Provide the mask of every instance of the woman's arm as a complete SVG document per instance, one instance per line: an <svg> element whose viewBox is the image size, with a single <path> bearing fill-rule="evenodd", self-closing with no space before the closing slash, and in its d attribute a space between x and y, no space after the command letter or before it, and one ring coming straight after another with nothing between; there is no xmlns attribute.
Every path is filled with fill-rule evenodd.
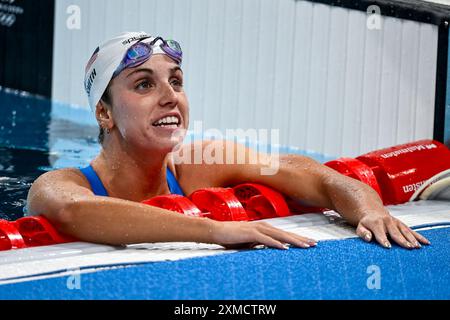
<svg viewBox="0 0 450 320"><path fill-rule="evenodd" d="M204 141L202 150L209 150L203 155L213 154L211 150L223 150L223 164L208 164L208 159L203 159L202 165L179 164L177 168L180 175L180 180L188 190L195 190L206 184L213 186L228 186L248 182L252 182L264 184L277 190L294 199L299 200L308 205L333 209L339 213L351 224L357 227L357 234L367 241L371 241L374 235L379 243L388 248L391 246L386 235L389 234L394 241L405 248L419 247L419 241L425 244L429 244L428 240L412 230L390 215L376 192L368 186L354 179L344 176L308 157L288 154L271 156L263 153L259 153L240 144L226 144L222 141ZM243 163L226 164L226 159L236 159L243 158L242 153L247 161ZM185 153L194 152L194 145L187 145L182 151L180 157ZM203 179L197 180L193 178L200 174Z"/></svg>
<svg viewBox="0 0 450 320"><path fill-rule="evenodd" d="M312 205L329 208L341 214L348 223L356 227L357 235L367 241L371 241L374 236L378 243L387 248L391 247L387 234L400 246L411 249L420 247L420 243L429 244L428 240L405 225L400 221L390 215L376 191L367 185L357 180L345 176L311 159L295 155L284 155L280 157L281 163L278 175L274 176L273 183L274 187L285 188L288 195L293 198L303 200ZM316 193L322 196L314 195Z"/></svg>
<svg viewBox="0 0 450 320"><path fill-rule="evenodd" d="M28 196L28 205L30 214L42 214L49 218L60 231L84 241L114 245L138 243L166 242L187 241L192 242L215 243L227 246L251 243L256 243L278 248L284 248L284 242L304 248L308 246L308 239L276 229L266 224L260 223L237 223L231 222L223 223L204 218L189 217L171 211L116 198L95 196L86 184L84 178L74 170L59 170L44 174L33 184Z"/></svg>

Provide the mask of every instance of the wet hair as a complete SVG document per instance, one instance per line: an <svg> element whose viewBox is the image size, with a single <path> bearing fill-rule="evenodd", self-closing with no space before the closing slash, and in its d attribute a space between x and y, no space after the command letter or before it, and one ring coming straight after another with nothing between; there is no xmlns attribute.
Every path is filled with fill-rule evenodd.
<svg viewBox="0 0 450 320"><path fill-rule="evenodd" d="M112 101L110 93L110 86L109 83L103 94L101 98L102 101L111 106L112 106ZM102 145L104 141L105 134L105 130L100 125L99 127L98 142Z"/></svg>

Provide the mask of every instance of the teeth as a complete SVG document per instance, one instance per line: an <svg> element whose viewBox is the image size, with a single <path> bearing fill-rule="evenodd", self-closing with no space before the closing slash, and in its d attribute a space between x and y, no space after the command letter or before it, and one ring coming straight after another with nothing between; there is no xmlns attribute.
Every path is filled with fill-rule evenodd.
<svg viewBox="0 0 450 320"><path fill-rule="evenodd" d="M177 117L173 116L168 116L170 117L166 117L162 119L153 124L155 125L170 124L174 124L178 125L179 123L179 119Z"/></svg>
<svg viewBox="0 0 450 320"><path fill-rule="evenodd" d="M162 124L164 125L158 125L158 127L162 127L162 128L166 127L171 128L175 128L179 127L175 124L166 125Z"/></svg>

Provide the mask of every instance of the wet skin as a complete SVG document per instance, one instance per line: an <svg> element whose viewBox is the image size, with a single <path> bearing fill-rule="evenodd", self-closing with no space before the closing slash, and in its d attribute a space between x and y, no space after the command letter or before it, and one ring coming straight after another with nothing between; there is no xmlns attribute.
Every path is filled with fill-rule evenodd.
<svg viewBox="0 0 450 320"><path fill-rule="evenodd" d="M170 167L185 194L206 187L224 187L245 182L258 182L278 190L294 199L300 199L308 204L337 210L351 225L356 227L357 234L366 241L375 240L386 248L390 248L391 244L387 237L406 249L419 248L421 244L430 244L426 239L389 214L376 192L369 187L355 180L345 177L307 157L295 155L281 155L278 173L269 176L261 175L265 160L254 164L195 164L185 163L175 164L173 150L180 143L173 137L182 135L189 125L189 105L183 86L183 72L174 61L164 55L155 55L142 65L122 71L110 84L110 104L101 100L97 105L95 116L99 125L107 130L101 152L91 163L109 193L109 198L98 197L93 194L85 177L76 169L63 169L44 174L33 184L28 197L29 210L35 214L45 214L62 231L83 240L100 243L121 244L145 242L190 241L216 243L228 248L249 247L260 244L285 250L287 244L303 248L308 248L316 245L316 241L277 229L264 222L217 222L209 219L188 217L162 209L141 205L141 201L158 195L170 193L166 180L166 168ZM179 123L173 128L155 126L155 122L168 114L178 117ZM222 154L225 160L229 151L235 155L242 151L251 156L255 152L238 144L234 144ZM194 144L184 144L177 155L194 154ZM201 141L201 148L222 147L222 141ZM266 160L269 155L257 154L258 159Z"/></svg>

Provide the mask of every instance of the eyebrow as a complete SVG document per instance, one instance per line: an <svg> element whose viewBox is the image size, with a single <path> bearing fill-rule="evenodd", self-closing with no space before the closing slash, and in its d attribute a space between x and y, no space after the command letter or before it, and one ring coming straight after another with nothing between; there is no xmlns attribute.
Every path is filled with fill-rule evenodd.
<svg viewBox="0 0 450 320"><path fill-rule="evenodd" d="M153 70L149 68L142 68L135 70L129 74L128 73L127 78L137 73L146 72L144 73L154 74L154 70ZM183 71L179 66L175 66L169 70L172 75L178 71L180 71L183 75Z"/></svg>

